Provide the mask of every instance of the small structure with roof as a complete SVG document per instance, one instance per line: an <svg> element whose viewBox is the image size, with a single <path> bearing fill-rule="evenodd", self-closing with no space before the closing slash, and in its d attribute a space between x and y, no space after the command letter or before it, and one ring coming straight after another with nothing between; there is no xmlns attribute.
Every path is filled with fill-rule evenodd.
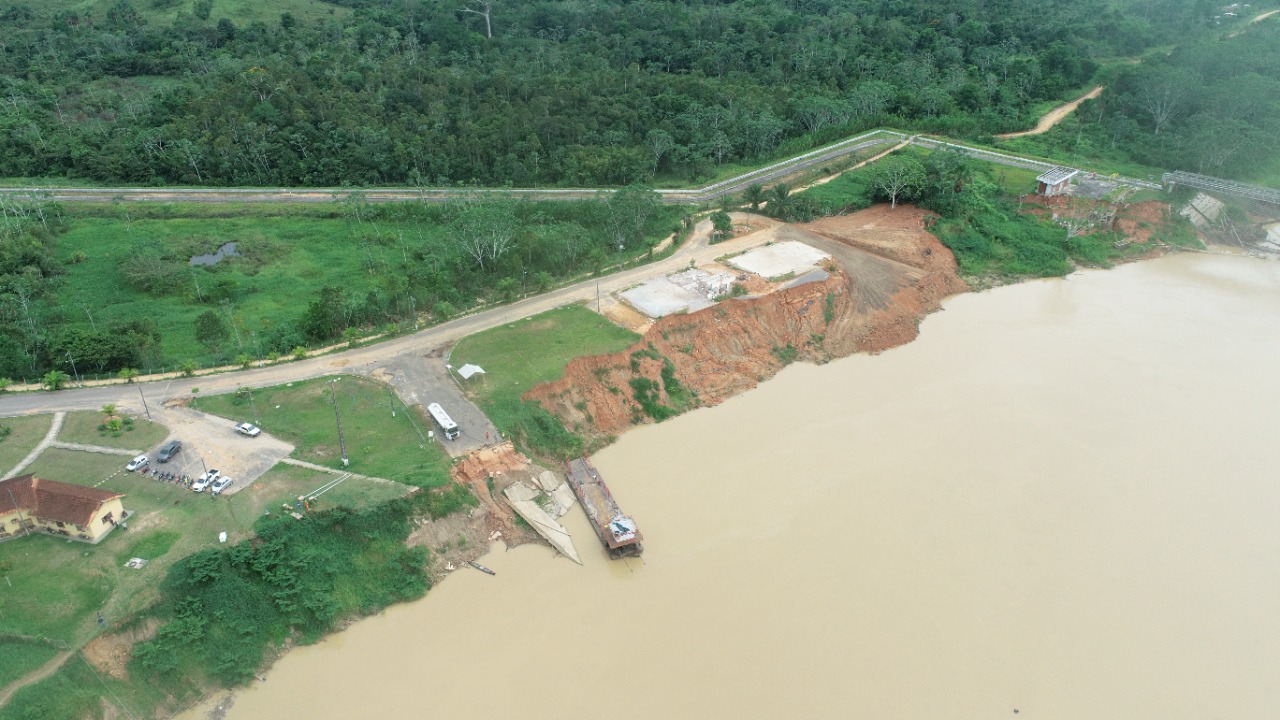
<svg viewBox="0 0 1280 720"><path fill-rule="evenodd" d="M117 492L50 480L28 474L0 481L0 541L36 531L97 544L128 515L120 500L125 496Z"/></svg>
<svg viewBox="0 0 1280 720"><path fill-rule="evenodd" d="M1070 181L1079 174L1079 170L1067 167L1059 166L1047 171L1037 177L1037 193L1046 196L1065 194L1069 191Z"/></svg>

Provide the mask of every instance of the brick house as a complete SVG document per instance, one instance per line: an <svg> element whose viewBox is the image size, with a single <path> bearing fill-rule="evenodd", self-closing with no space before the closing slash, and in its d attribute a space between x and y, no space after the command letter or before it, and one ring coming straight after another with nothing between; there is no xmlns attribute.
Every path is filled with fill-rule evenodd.
<svg viewBox="0 0 1280 720"><path fill-rule="evenodd" d="M28 474L0 481L0 541L23 535L27 531L37 531L96 544L127 516L122 504L122 493L44 479Z"/></svg>

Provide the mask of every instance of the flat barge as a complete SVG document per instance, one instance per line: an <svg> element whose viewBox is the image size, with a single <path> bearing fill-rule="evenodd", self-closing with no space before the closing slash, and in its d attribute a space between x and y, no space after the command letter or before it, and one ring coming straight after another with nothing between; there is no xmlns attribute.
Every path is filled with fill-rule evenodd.
<svg viewBox="0 0 1280 720"><path fill-rule="evenodd" d="M638 557L643 553L642 537L633 519L623 514L600 474L591 464L587 458L578 458L567 462L567 481L584 508L592 526L612 559L628 557Z"/></svg>

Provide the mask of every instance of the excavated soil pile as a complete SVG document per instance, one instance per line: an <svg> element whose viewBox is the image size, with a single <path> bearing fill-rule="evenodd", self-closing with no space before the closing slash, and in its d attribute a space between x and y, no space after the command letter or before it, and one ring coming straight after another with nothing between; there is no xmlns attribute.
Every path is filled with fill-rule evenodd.
<svg viewBox="0 0 1280 720"><path fill-rule="evenodd" d="M500 535L507 546L512 547L540 539L533 531L517 523L515 513L501 496L503 489L518 481L533 478L545 470L516 450L509 441L471 453L451 467L451 475L455 482L468 486L480 501L485 519L482 530L490 538ZM482 554L487 545L483 543L476 548L480 552L460 554L464 560Z"/></svg>
<svg viewBox="0 0 1280 720"><path fill-rule="evenodd" d="M775 228L778 241L799 240L831 254L828 279L784 289L762 297L730 300L696 313L670 316L657 321L640 342L618 354L578 358L569 364L563 379L535 387L524 395L559 417L573 431L595 437L615 435L634 425L692 407L716 404L760 383L794 360L821 362L858 352L876 352L914 340L921 318L938 308L943 298L968 288L957 276L953 255L924 228L927 212L904 206L892 211L878 206L849 216L828 218L809 224Z"/></svg>

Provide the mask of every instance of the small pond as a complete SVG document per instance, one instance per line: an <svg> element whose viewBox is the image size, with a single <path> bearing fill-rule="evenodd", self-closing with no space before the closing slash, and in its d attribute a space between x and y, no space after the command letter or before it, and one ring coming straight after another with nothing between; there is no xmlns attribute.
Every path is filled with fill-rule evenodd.
<svg viewBox="0 0 1280 720"><path fill-rule="evenodd" d="M206 266L216 264L225 258L237 256L236 247L237 243L233 241L223 245L213 254L209 254L197 255L190 258L189 264L192 266Z"/></svg>

